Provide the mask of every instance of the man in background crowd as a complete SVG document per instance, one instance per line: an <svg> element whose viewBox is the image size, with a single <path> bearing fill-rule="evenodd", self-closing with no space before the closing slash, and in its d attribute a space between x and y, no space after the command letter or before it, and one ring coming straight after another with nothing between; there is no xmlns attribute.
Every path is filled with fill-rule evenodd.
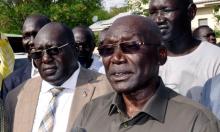
<svg viewBox="0 0 220 132"><path fill-rule="evenodd" d="M193 32L193 37L199 40L203 41L207 41L213 44L216 44L216 37L215 33L209 26L205 25L201 26L200 26L196 28Z"/></svg>
<svg viewBox="0 0 220 132"><path fill-rule="evenodd" d="M167 61L164 65L160 67L159 73L166 86L185 96L186 95L194 100L199 101L201 98L201 94L202 88L206 81L220 73L220 48L217 48L216 46L204 41L202 42L193 38L191 28L191 21L196 14L196 6L192 0L149 0L149 12L150 16L157 24L160 29L162 36L163 40L163 44L167 47L168 51L168 56Z"/></svg>
<svg viewBox="0 0 220 132"><path fill-rule="evenodd" d="M15 88L20 84L30 78L34 77L36 73L38 73L36 68L35 67L31 58L30 57L30 53L34 46L33 42L36 35L39 30L45 25L50 22L50 19L48 17L41 15L30 15L32 16L28 16L24 22L22 30L22 40L23 46L28 54L28 59L27 63L23 65L12 73L5 79L3 80L3 84L1 94L1 98L5 99L6 96L8 92Z"/></svg>
<svg viewBox="0 0 220 132"><path fill-rule="evenodd" d="M95 40L93 31L88 27L84 26L78 26L74 28L73 27L73 31L72 29L74 35L75 41L77 45L79 53L79 55L78 59L80 63L82 66L91 70L98 71L96 72L104 73L103 68L101 68L103 65L99 58L99 56L94 54L93 53L95 46Z"/></svg>

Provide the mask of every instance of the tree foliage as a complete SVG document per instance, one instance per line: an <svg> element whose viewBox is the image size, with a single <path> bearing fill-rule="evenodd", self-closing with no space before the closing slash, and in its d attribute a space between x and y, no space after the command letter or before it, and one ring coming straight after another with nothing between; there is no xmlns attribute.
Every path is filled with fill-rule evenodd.
<svg viewBox="0 0 220 132"><path fill-rule="evenodd" d="M218 21L219 23L220 21L220 5L219 5L215 7L214 10L214 14Z"/></svg>
<svg viewBox="0 0 220 132"><path fill-rule="evenodd" d="M93 23L92 18L94 16L98 16L99 19L108 19L110 16L108 12L102 9L101 2L101 0L58 0L60 1L52 0L24 0L21 2L16 2L16 4L12 2L5 2L5 0L0 0L0 30L1 32L14 33L21 33L21 29L23 22L28 15L35 14L43 14L49 17L52 21L56 21L66 23L69 27L73 27L80 24L89 26L89 25Z"/></svg>
<svg viewBox="0 0 220 132"><path fill-rule="evenodd" d="M120 8L115 7L111 8L110 12L109 13L111 17L118 15L118 14L123 12L127 12L129 8L127 7L129 6L125 6L123 7L118 7Z"/></svg>
<svg viewBox="0 0 220 132"><path fill-rule="evenodd" d="M128 2L128 6L131 11L137 14L142 15L148 16L148 11L144 5L148 4L148 1L150 0L129 0Z"/></svg>
<svg viewBox="0 0 220 132"><path fill-rule="evenodd" d="M216 18L219 24L220 24L220 5L219 5L215 7L214 10L214 15ZM220 37L220 29L216 30L215 29L216 36L219 37Z"/></svg>

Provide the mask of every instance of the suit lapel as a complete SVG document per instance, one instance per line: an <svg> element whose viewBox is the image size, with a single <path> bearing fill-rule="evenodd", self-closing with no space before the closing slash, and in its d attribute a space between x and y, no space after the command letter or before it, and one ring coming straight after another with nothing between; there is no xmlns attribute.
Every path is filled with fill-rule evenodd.
<svg viewBox="0 0 220 132"><path fill-rule="evenodd" d="M92 76L83 68L81 68L80 71L79 76L77 80L76 88L73 99L70 112L68 124L67 129L67 131L70 131L75 120L77 116L81 110L82 106L83 106L92 99L93 93L94 95L95 86L90 83L90 82L94 80Z"/></svg>
<svg viewBox="0 0 220 132"><path fill-rule="evenodd" d="M37 105L38 101L39 93L40 93L41 83L42 81L40 77L36 77L38 78L35 78L29 82L24 84L24 86L21 93L18 98L18 103L15 112L14 130L22 132L28 132L32 131L32 129L34 121L36 110ZM21 113L23 114L18 114ZM23 125L20 125L21 124Z"/></svg>

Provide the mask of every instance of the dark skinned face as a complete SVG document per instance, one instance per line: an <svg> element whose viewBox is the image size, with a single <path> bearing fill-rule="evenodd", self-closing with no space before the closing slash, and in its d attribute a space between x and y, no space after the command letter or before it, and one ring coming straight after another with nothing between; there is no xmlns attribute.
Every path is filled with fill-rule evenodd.
<svg viewBox="0 0 220 132"><path fill-rule="evenodd" d="M178 0L151 0L149 4L149 10L150 16L157 24L160 29L161 32L164 40L171 40L176 38L180 36L184 30L184 23L187 23L187 19L188 19L185 12L187 12L182 10L177 3Z"/></svg>
<svg viewBox="0 0 220 132"><path fill-rule="evenodd" d="M148 33L146 32L139 32L141 27L141 26L136 27L138 28L132 28L131 30L130 26L123 26L123 23L115 25L113 27L112 25L111 29L106 36L109 36L104 39L103 44L99 47L103 47L109 44L115 46L114 51L111 55L107 56L102 56L103 60L103 63L105 67L107 77L111 84L114 90L119 93L127 93L135 91L139 89L147 88L146 87L146 86L153 77L157 77L159 64L158 66L158 61L157 46L153 45L147 45L153 43L148 41L144 42L145 38L144 34ZM126 43L131 43L129 42L138 43L146 43L142 45L141 45L139 50L135 51L137 52L126 53L119 47ZM130 21L126 21L127 24Z"/></svg>
<svg viewBox="0 0 220 132"><path fill-rule="evenodd" d="M93 43L93 39L92 41L91 37L88 37L89 33L90 32L85 29L79 28L77 28L73 30L75 41L78 47L79 53L79 59L82 59L82 61L85 60L83 61L90 59L91 59L94 48Z"/></svg>
<svg viewBox="0 0 220 132"><path fill-rule="evenodd" d="M211 42L209 43L216 44L216 40L215 33L213 32L214 31L208 28L203 28L201 29L200 30L200 35L199 35L201 40Z"/></svg>
<svg viewBox="0 0 220 132"><path fill-rule="evenodd" d="M23 46L27 52L29 54L34 47L34 39L36 35L42 26L42 24L38 23L37 22L35 19L29 19L29 20L25 22L23 26L22 33L23 39L22 37Z"/></svg>
<svg viewBox="0 0 220 132"><path fill-rule="evenodd" d="M59 54L53 55L51 55L45 52L41 55L43 56L38 59L34 59L34 61L37 67L42 78L53 85L59 86L60 85L68 79L76 69L78 66L77 61L76 50L72 45L72 40L63 40L59 31L53 32L53 33L45 31L44 32L40 32L40 35L37 35L35 41L34 40L35 49L31 51L33 51L34 52L56 47L59 47L68 43L70 43L69 44L59 49ZM48 29L51 30L53 29Z"/></svg>

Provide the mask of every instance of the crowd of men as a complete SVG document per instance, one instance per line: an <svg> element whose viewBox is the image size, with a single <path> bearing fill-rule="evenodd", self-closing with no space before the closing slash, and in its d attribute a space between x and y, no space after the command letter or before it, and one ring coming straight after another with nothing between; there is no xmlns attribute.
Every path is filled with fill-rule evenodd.
<svg viewBox="0 0 220 132"><path fill-rule="evenodd" d="M2 84L0 105L1 105L0 113L1 131L10 132L140 132L144 131L151 132L220 132L220 89L220 48L214 44L217 44L213 30L206 26L200 27L192 32L191 27L191 21L196 14L196 6L192 0L149 0L149 17L145 17L136 15L129 15L116 19L110 27L100 32L98 43L98 49L99 55L93 53L96 45L93 31L88 27L80 25L72 29L64 24L57 22L52 22L48 17L41 15L32 15L27 17L23 24L22 33L23 46L28 54L28 60L26 64L14 71L3 80Z"/></svg>

